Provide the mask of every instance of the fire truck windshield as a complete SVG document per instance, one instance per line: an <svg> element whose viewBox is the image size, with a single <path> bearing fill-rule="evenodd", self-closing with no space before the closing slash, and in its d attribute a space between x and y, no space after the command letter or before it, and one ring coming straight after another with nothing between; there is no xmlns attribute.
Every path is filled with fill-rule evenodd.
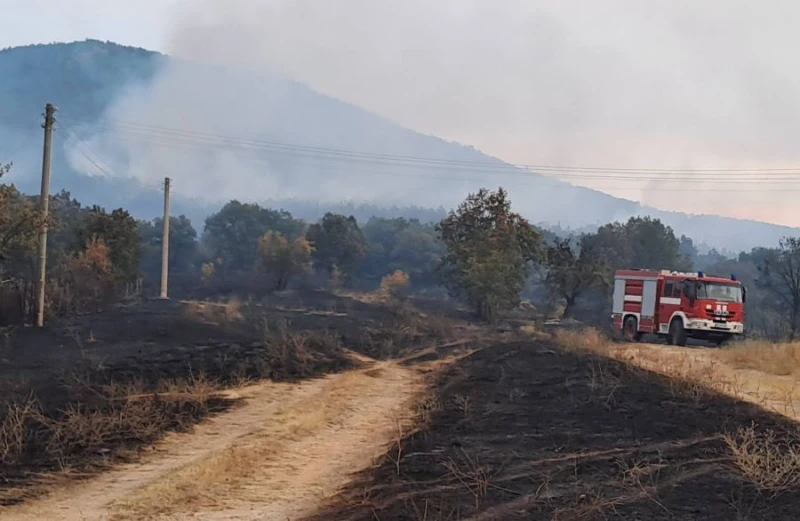
<svg viewBox="0 0 800 521"><path fill-rule="evenodd" d="M736 284L727 284L711 282L703 282L697 281L697 298L738 303L742 303L742 290L740 285Z"/></svg>

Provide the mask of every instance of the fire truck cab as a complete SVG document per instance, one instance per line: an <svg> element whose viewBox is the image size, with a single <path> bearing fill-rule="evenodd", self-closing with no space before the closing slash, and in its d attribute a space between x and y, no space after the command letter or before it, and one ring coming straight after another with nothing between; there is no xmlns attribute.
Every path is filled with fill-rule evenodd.
<svg viewBox="0 0 800 521"><path fill-rule="evenodd" d="M746 289L732 274L730 278L707 276L703 272L685 273L663 270L618 270L615 275L612 309L613 327L621 332L628 341L638 341L644 333L655 334L666 338L669 344L685 346L688 338L704 339L720 345L729 339L741 336L744 332L744 303L746 299Z"/></svg>

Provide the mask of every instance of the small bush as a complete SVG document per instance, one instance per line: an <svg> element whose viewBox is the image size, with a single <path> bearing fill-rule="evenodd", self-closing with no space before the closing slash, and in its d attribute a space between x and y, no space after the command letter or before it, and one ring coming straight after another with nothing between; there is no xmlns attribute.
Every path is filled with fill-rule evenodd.
<svg viewBox="0 0 800 521"><path fill-rule="evenodd" d="M724 439L732 454L733 462L745 478L760 492L773 497L786 493L800 490L800 440L796 436L780 435L770 429L759 433L754 426L741 428L734 434L726 435Z"/></svg>
<svg viewBox="0 0 800 521"><path fill-rule="evenodd" d="M341 339L334 334L326 331L293 331L284 321L276 324L265 324L263 342L264 348L258 376L278 380L312 376L317 373L319 367L334 363L342 348Z"/></svg>
<svg viewBox="0 0 800 521"><path fill-rule="evenodd" d="M410 277L403 270L396 270L396 271L383 277L380 286L380 292L383 297L388 300L402 302L408 299L410 286Z"/></svg>
<svg viewBox="0 0 800 521"><path fill-rule="evenodd" d="M10 402L0 405L0 464L15 464L23 454L27 446L31 425L39 415L40 411L38 403L34 399L30 398L23 402Z"/></svg>
<svg viewBox="0 0 800 521"><path fill-rule="evenodd" d="M203 263L201 268L202 278L205 281L209 281L215 272L215 263L211 262Z"/></svg>

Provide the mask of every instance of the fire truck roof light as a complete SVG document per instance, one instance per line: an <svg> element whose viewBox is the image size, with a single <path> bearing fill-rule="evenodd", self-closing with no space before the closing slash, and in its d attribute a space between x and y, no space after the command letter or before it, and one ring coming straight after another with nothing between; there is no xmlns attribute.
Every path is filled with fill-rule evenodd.
<svg viewBox="0 0 800 521"><path fill-rule="evenodd" d="M704 276L704 272L703 271L699 271L698 273L698 277L701 278L705 277Z"/></svg>
<svg viewBox="0 0 800 521"><path fill-rule="evenodd" d="M736 281L737 280L735 274L731 273L731 277L730 277L732 281Z"/></svg>

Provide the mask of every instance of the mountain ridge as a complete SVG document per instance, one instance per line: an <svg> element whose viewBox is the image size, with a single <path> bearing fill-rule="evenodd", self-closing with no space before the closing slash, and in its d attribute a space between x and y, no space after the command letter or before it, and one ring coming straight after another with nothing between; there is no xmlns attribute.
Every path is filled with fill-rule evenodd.
<svg viewBox="0 0 800 521"><path fill-rule="evenodd" d="M162 160L148 163L132 144L121 145L91 126L115 124L107 119L109 112L128 114L132 117L162 117L166 128L184 128L173 120L186 120L193 107L204 106L208 120L180 123L210 127L221 135L234 135L242 124L247 137L308 146L411 157L431 157L451 161L478 161L499 167L473 181L464 172L437 178L435 170L366 162L367 171L357 171L365 162L315 157L246 157L248 163L218 151L201 150L176 160L178 175L212 165L207 172L177 179L173 209L191 217L200 230L202 217L225 199L243 194L257 201L298 208L298 201L306 200L309 216L325 207L335 209L344 200L413 215L412 207L430 208L451 207L480 186L508 188L516 209L534 222L559 223L572 229L600 225L639 214L660 218L677 232L719 248L746 250L759 245L773 246L781 236L799 233L797 228L745 219L657 210L632 201L537 174L514 176L509 164L469 146L411 130L353 104L318 93L312 87L276 75L187 62L152 51L97 40L16 47L0 50L0 155L17 143L21 134L39 132L37 117L46 102L55 102L66 125L61 145L53 148L53 189L65 188L84 203L127 207L137 216L150 218L160 213L161 199L152 186L161 176ZM37 192L40 149L33 141L18 152L10 179L24 191ZM76 168L82 155L89 155L113 172L146 172L147 178L106 177L90 166ZM238 99L240 89L260 97L260 123L242 122L252 108ZM177 150L177 137L147 146L168 145ZM91 147L69 137L78 129ZM185 85L202 84L196 97ZM141 138L156 141L156 130ZM173 149L161 155L180 155ZM211 195L221 197L217 202L208 199ZM218 182L225 175L226 185Z"/></svg>

